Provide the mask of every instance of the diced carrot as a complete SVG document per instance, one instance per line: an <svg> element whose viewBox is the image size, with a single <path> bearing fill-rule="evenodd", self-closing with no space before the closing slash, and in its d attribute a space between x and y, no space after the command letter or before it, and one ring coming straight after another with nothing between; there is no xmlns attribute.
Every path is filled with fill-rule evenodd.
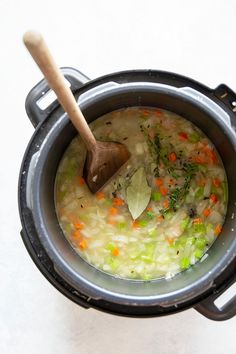
<svg viewBox="0 0 236 354"><path fill-rule="evenodd" d="M151 207L147 207L147 209L146 210L150 212L154 211L153 210L153 208Z"/></svg>
<svg viewBox="0 0 236 354"><path fill-rule="evenodd" d="M79 230L80 230L84 228L84 223L79 222L75 222L77 223L74 223L75 228Z"/></svg>
<svg viewBox="0 0 236 354"><path fill-rule="evenodd" d="M143 110L142 113L145 117L146 116L150 115L150 111L146 110Z"/></svg>
<svg viewBox="0 0 236 354"><path fill-rule="evenodd" d="M116 206L120 206L124 205L124 200L120 198L113 198L112 201L113 205Z"/></svg>
<svg viewBox="0 0 236 354"><path fill-rule="evenodd" d="M217 196L215 196L217 195L212 193L209 198L210 199L212 203L216 204L218 200Z"/></svg>
<svg viewBox="0 0 236 354"><path fill-rule="evenodd" d="M114 215L113 216L118 214L118 209L114 207L111 207L111 209L110 207L108 211L110 215Z"/></svg>
<svg viewBox="0 0 236 354"><path fill-rule="evenodd" d="M218 161L218 159L215 151L211 149L209 153L209 157L211 158L212 162L212 163L216 164Z"/></svg>
<svg viewBox="0 0 236 354"><path fill-rule="evenodd" d="M79 243L79 247L83 250L85 250L87 247L87 241L83 238Z"/></svg>
<svg viewBox="0 0 236 354"><path fill-rule="evenodd" d="M207 161L206 157L202 154L201 155L197 155L192 157L193 162L197 163L198 164L203 164L207 163Z"/></svg>
<svg viewBox="0 0 236 354"><path fill-rule="evenodd" d="M85 184L85 180L84 179L82 176L78 176L78 184L81 186Z"/></svg>
<svg viewBox="0 0 236 354"><path fill-rule="evenodd" d="M113 226L117 224L117 221L112 218L109 218L107 222L107 224L112 225L113 225Z"/></svg>
<svg viewBox="0 0 236 354"><path fill-rule="evenodd" d="M115 247L112 251L112 255L114 256L118 256L120 252L118 247Z"/></svg>
<svg viewBox="0 0 236 354"><path fill-rule="evenodd" d="M79 230L76 230L74 231L72 236L75 238L80 238L81 236L81 234Z"/></svg>
<svg viewBox="0 0 236 354"><path fill-rule="evenodd" d="M201 224L202 223L202 219L200 218L197 218L193 219L192 223L193 221L193 224Z"/></svg>
<svg viewBox="0 0 236 354"><path fill-rule="evenodd" d="M207 156L209 158L210 162L215 163L217 162L217 157L215 152L213 148L212 150L211 146L210 148L209 145L206 145L203 149L203 150Z"/></svg>
<svg viewBox="0 0 236 354"><path fill-rule="evenodd" d="M159 186L163 185L163 179L161 178L156 178L155 181L156 186Z"/></svg>
<svg viewBox="0 0 236 354"><path fill-rule="evenodd" d="M156 216L158 217L156 218L158 222L160 222L164 220L164 216L162 215L158 215L160 216Z"/></svg>
<svg viewBox="0 0 236 354"><path fill-rule="evenodd" d="M138 220L134 220L132 223L133 228L138 229L141 227L139 221Z"/></svg>
<svg viewBox="0 0 236 354"><path fill-rule="evenodd" d="M219 186L220 188L221 182L218 178L214 178L216 179L213 179L213 185L218 188Z"/></svg>
<svg viewBox="0 0 236 354"><path fill-rule="evenodd" d="M95 196L96 196L96 199L100 200L105 198L105 194L102 192L97 192Z"/></svg>
<svg viewBox="0 0 236 354"><path fill-rule="evenodd" d="M159 117L163 115L163 112L157 109L156 111L155 109L155 115Z"/></svg>
<svg viewBox="0 0 236 354"><path fill-rule="evenodd" d="M222 229L222 226L219 224L217 224L214 230L215 235L217 236L221 233Z"/></svg>
<svg viewBox="0 0 236 354"><path fill-rule="evenodd" d="M172 245L174 241L174 239L169 237L166 239L169 245Z"/></svg>
<svg viewBox="0 0 236 354"><path fill-rule="evenodd" d="M175 162L177 158L177 157L175 152L171 152L168 156L168 160L171 162Z"/></svg>
<svg viewBox="0 0 236 354"><path fill-rule="evenodd" d="M185 132L179 132L179 134L178 134L180 139L183 140L188 140L188 134Z"/></svg>
<svg viewBox="0 0 236 354"><path fill-rule="evenodd" d="M163 201L163 208L167 209L169 205L169 200L167 199Z"/></svg>
<svg viewBox="0 0 236 354"><path fill-rule="evenodd" d="M206 209L203 211L203 215L206 217L208 217L210 215L211 211L210 209Z"/></svg>
<svg viewBox="0 0 236 354"><path fill-rule="evenodd" d="M168 189L161 185L160 188L160 192L163 196L167 195L168 191Z"/></svg>

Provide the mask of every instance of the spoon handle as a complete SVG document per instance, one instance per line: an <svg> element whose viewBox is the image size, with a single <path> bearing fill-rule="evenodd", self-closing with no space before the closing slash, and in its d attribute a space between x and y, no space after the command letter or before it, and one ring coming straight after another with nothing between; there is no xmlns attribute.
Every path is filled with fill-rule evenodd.
<svg viewBox="0 0 236 354"><path fill-rule="evenodd" d="M93 150L96 145L96 141L75 99L70 89L67 85L64 77L55 62L48 48L46 43L40 33L33 31L29 31L24 34L23 39L25 45L36 63L42 72L50 87L55 93L61 105L64 109L67 114L75 127L79 132L88 150Z"/></svg>

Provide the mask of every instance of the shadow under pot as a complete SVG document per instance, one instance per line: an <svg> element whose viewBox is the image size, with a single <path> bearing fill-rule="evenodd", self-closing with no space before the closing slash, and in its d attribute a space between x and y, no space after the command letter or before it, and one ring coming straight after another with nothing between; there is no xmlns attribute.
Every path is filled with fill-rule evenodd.
<svg viewBox="0 0 236 354"><path fill-rule="evenodd" d="M234 107L236 96L227 86L221 85L214 90L183 76L161 71L130 71L111 74L92 81L73 68L63 68L62 70L72 89L86 118L90 122L109 112L126 107L145 106L161 108L176 113L190 121L205 133L215 146L223 162L227 177L229 194L227 213L221 234L208 251L208 257L170 279L160 279L149 281L138 281L117 278L98 270L79 257L64 236L57 219L54 200L54 192L55 178L59 163L66 149L77 133L56 100L44 106L43 99L49 90L47 83L43 80L32 89L26 99L26 109L29 117L36 129L24 155L19 180L19 209L22 226L22 238L29 253L35 263L44 275L57 289L74 302L86 308L92 307L113 314L140 317L168 315L188 308L193 307L205 316L214 320L223 320L233 317L236 313L236 294L220 308L215 303L218 297L234 284L236 276L236 239L235 235L236 195L236 146L235 133L236 115Z"/></svg>

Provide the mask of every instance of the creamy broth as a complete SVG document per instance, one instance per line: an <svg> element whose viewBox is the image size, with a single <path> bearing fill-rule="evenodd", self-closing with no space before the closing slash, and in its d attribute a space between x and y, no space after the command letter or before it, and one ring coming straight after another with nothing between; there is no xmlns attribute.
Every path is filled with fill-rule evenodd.
<svg viewBox="0 0 236 354"><path fill-rule="evenodd" d="M74 138L64 154L58 169L55 188L55 200L58 219L65 236L79 255L90 264L103 271L122 278L147 280L163 277L172 277L177 273L188 268L200 260L221 232L227 208L227 183L224 168L219 156L209 139L192 123L177 115L168 111L153 108L133 107L112 112L101 117L89 125L96 138L103 141L117 141L126 145L131 154L131 158L102 190L93 195L89 190L82 176L86 152L84 145L80 137Z"/></svg>

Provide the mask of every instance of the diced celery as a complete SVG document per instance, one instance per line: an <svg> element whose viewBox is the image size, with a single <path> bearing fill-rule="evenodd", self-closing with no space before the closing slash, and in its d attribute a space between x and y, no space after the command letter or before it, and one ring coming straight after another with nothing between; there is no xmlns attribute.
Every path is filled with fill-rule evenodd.
<svg viewBox="0 0 236 354"><path fill-rule="evenodd" d="M202 224L197 224L193 225L193 228L194 232L201 234L206 234L206 228L205 224L201 223Z"/></svg>
<svg viewBox="0 0 236 354"><path fill-rule="evenodd" d="M191 143L195 143L199 141L200 140L200 136L196 133L191 133L193 134L190 134L188 139Z"/></svg>
<svg viewBox="0 0 236 354"><path fill-rule="evenodd" d="M66 179L67 179L71 180L74 176L75 177L76 172L78 167L75 159L71 159L68 163L65 175Z"/></svg>
<svg viewBox="0 0 236 354"><path fill-rule="evenodd" d="M153 277L149 274L146 273L142 275L142 278L145 280L151 280L152 278Z"/></svg>
<svg viewBox="0 0 236 354"><path fill-rule="evenodd" d="M145 249L146 253L151 254L153 254L156 244L155 242L149 242L151 243L147 243L145 246Z"/></svg>
<svg viewBox="0 0 236 354"><path fill-rule="evenodd" d="M214 230L214 226L210 223L207 223L206 226L206 232L208 232L212 230Z"/></svg>
<svg viewBox="0 0 236 354"><path fill-rule="evenodd" d="M64 229L66 233L66 234L70 234L72 230L71 224L70 223L66 223L68 224L65 224Z"/></svg>
<svg viewBox="0 0 236 354"><path fill-rule="evenodd" d="M160 201L161 199L161 193L159 192L154 192L153 194L152 192L151 199L154 201Z"/></svg>
<svg viewBox="0 0 236 354"><path fill-rule="evenodd" d="M103 201L103 205L107 207L113 206L112 205L112 200L110 199L104 199Z"/></svg>
<svg viewBox="0 0 236 354"><path fill-rule="evenodd" d="M117 260L117 258L112 257L108 257L107 259L106 257L105 264L109 265L112 271L115 271L118 267L120 263L119 264L119 260Z"/></svg>
<svg viewBox="0 0 236 354"><path fill-rule="evenodd" d="M164 218L167 220L171 219L173 217L174 213L173 211L169 210L168 211L164 213Z"/></svg>
<svg viewBox="0 0 236 354"><path fill-rule="evenodd" d="M188 235L184 235L180 237L175 241L174 247L178 249L179 248L185 248L186 244L191 245L195 243L196 239L194 236Z"/></svg>
<svg viewBox="0 0 236 354"><path fill-rule="evenodd" d="M121 222L117 224L117 227L120 229L125 229L127 225L127 223L125 222Z"/></svg>
<svg viewBox="0 0 236 354"><path fill-rule="evenodd" d="M138 221L140 222L139 223L140 227L144 227L147 226L148 222L149 221L143 219Z"/></svg>
<svg viewBox="0 0 236 354"><path fill-rule="evenodd" d="M202 238L197 238L195 244L196 248L202 250L205 248L207 242L205 238L201 237Z"/></svg>
<svg viewBox="0 0 236 354"><path fill-rule="evenodd" d="M202 257L203 253L202 249L199 249L199 248L195 250L194 255L196 259L200 259Z"/></svg>
<svg viewBox="0 0 236 354"><path fill-rule="evenodd" d="M219 186L218 188L213 185L211 187L211 193L216 194L219 192L219 188L218 190Z"/></svg>
<svg viewBox="0 0 236 354"><path fill-rule="evenodd" d="M80 220L84 222L88 222L90 219L89 215L87 214L81 214L80 216Z"/></svg>
<svg viewBox="0 0 236 354"><path fill-rule="evenodd" d="M72 169L68 168L67 172L65 174L65 178L68 180L72 180L74 177L76 173L77 172Z"/></svg>
<svg viewBox="0 0 236 354"><path fill-rule="evenodd" d="M148 211L147 214L148 218L152 219L155 215L154 212L150 211Z"/></svg>
<svg viewBox="0 0 236 354"><path fill-rule="evenodd" d="M189 258L185 257L181 259L181 261L180 266L182 270L186 269L190 266L190 262Z"/></svg>
<svg viewBox="0 0 236 354"><path fill-rule="evenodd" d="M179 246L184 246L186 243L188 239L189 238L185 235L180 237L175 241L175 245L178 249Z"/></svg>
<svg viewBox="0 0 236 354"><path fill-rule="evenodd" d="M158 233L157 229L153 229L148 231L148 235L152 237L156 237L158 234Z"/></svg>
<svg viewBox="0 0 236 354"><path fill-rule="evenodd" d="M113 258L110 264L112 270L115 271L119 266L119 261L117 259Z"/></svg>
<svg viewBox="0 0 236 354"><path fill-rule="evenodd" d="M153 260L152 256L144 254L142 254L140 258L141 258L141 260L147 263L151 263Z"/></svg>
<svg viewBox="0 0 236 354"><path fill-rule="evenodd" d="M191 245L195 243L196 242L196 238L193 236L188 236L186 242L187 244L191 244Z"/></svg>
<svg viewBox="0 0 236 354"><path fill-rule="evenodd" d="M184 218L180 225L181 229L184 231L187 227L188 226L190 221L190 217L188 216Z"/></svg>
<svg viewBox="0 0 236 354"><path fill-rule="evenodd" d="M198 167L199 171L204 172L208 171L207 170L207 166L202 164L198 164Z"/></svg>
<svg viewBox="0 0 236 354"><path fill-rule="evenodd" d="M113 251L114 247L115 249L115 244L111 242L110 242L106 245L105 249L111 251Z"/></svg>
<svg viewBox="0 0 236 354"><path fill-rule="evenodd" d="M153 255L155 247L155 243L153 242L151 243L149 243L145 245L145 251L142 252L140 257L144 262L148 262L148 263L153 261Z"/></svg>
<svg viewBox="0 0 236 354"><path fill-rule="evenodd" d="M62 201L65 196L67 192L67 190L62 190L64 191L59 191L58 196L59 201Z"/></svg>
<svg viewBox="0 0 236 354"><path fill-rule="evenodd" d="M204 187L200 186L202 187L199 187L195 193L195 198L198 199L202 199L204 195Z"/></svg>

